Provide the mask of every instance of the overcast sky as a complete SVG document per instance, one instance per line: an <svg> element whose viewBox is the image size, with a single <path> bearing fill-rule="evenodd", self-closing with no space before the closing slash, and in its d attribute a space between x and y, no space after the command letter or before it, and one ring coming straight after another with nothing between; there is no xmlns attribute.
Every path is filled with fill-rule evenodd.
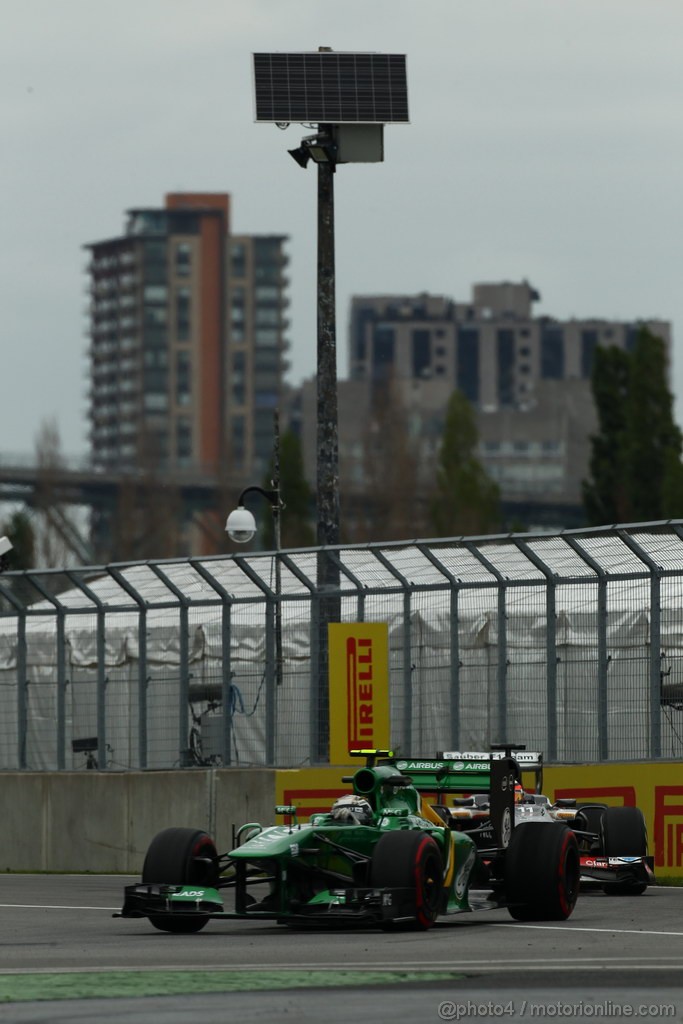
<svg viewBox="0 0 683 1024"><path fill-rule="evenodd" d="M560 317L661 318L674 323L673 383L679 421L683 418L683 127L682 0L187 0L0 0L0 173L1 177L0 320L3 388L0 406L0 453L30 453L42 421L56 418L65 454L87 454L86 243L121 235L126 208L162 205L166 191L225 191L232 195L234 232L290 235L292 383L315 372L316 172L300 169L287 153L311 129L254 124L251 54L256 51L356 50L407 54L410 124L386 127L383 164L340 166L335 179L339 375L345 376L348 311L352 294L431 292L466 301L473 282L528 279L543 296L536 312Z"/></svg>

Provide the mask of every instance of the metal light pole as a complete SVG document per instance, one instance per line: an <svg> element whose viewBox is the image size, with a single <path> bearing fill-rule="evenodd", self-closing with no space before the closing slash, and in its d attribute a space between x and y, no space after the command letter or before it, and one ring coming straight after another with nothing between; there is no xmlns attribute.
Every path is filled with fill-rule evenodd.
<svg viewBox="0 0 683 1024"><path fill-rule="evenodd" d="M228 515L225 530L236 543L248 543L256 533L256 522L253 515L244 505L245 497L251 493L258 493L269 502L273 519L275 562L275 685L281 685L283 672L281 588L281 563L279 555L281 548L281 513L285 507L280 490L280 443L278 410L274 415L273 468L272 489L265 489L256 485L251 485L243 489L238 498L238 506Z"/></svg>
<svg viewBox="0 0 683 1024"><path fill-rule="evenodd" d="M303 138L300 145L288 152L304 170L312 159L318 166L317 360L317 539L319 547L314 611L318 617L317 627L312 623L311 639L318 652L312 652L312 745L320 761L328 760L329 711L328 690L328 624L340 619L339 566L327 549L340 543L337 400L333 173L338 163L378 162L383 160L383 126L388 123L408 123L405 54L334 53L329 47L319 47L317 53L254 53L254 78L257 121L272 122L283 128L292 123L319 125L317 133Z"/></svg>
<svg viewBox="0 0 683 1024"><path fill-rule="evenodd" d="M323 548L339 544L340 532L336 342L336 305L334 207L335 148L329 128L323 127L320 132L327 142L330 159L318 162L317 339L317 542ZM329 652L328 623L340 620L339 571L335 564L322 549L317 557L317 579L319 599L318 650L313 700L317 705L313 718L313 743L320 761L329 760Z"/></svg>
<svg viewBox="0 0 683 1024"><path fill-rule="evenodd" d="M335 164L333 159L318 162L318 238L317 261L317 449L317 540L319 545L338 545L339 537L338 421L337 396L335 274L334 194L334 180ZM330 135L329 142L331 154L333 142Z"/></svg>

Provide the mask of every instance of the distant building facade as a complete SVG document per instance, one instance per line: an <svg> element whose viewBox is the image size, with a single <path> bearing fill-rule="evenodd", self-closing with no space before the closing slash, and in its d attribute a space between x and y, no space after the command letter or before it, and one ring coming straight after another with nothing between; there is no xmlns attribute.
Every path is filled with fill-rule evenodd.
<svg viewBox="0 0 683 1024"><path fill-rule="evenodd" d="M577 526L582 522L582 482L588 472L590 437L598 425L591 389L593 358L597 346L615 346L630 351L642 325L671 345L671 324L658 319L619 323L596 318L563 320L533 314L533 304L540 296L528 282L474 284L470 302L458 302L442 296L360 296L352 298L348 346L350 380L339 383L339 427L340 479L348 494L368 488L366 467L367 426L388 389L404 412L404 424L418 452L418 487L424 494L433 480L449 396L458 388L475 407L479 437L479 458L500 487L507 521L542 526ZM315 465L314 420L314 381L303 388L302 417L307 474L312 477Z"/></svg>
<svg viewBox="0 0 683 1024"><path fill-rule="evenodd" d="M230 196L223 193L179 193L167 195L163 208L139 208L128 210L124 235L89 244L89 411L92 462L103 468L192 469L212 473L227 470L244 479L260 479L272 455L274 410L280 401L285 370L288 292L286 237L232 235L230 227Z"/></svg>
<svg viewBox="0 0 683 1024"><path fill-rule="evenodd" d="M446 298L427 295L356 297L352 298L349 347L349 378L355 380L379 381L393 377L404 379L444 379L451 389L458 388L482 413L511 407L521 409L534 399L534 393L547 381L590 380L595 349L600 345L631 349L641 325L647 327L670 347L671 325L658 319L627 323L593 319L561 321L547 316L533 317L532 305L541 297L527 282L504 284L474 284L470 302L458 303Z"/></svg>

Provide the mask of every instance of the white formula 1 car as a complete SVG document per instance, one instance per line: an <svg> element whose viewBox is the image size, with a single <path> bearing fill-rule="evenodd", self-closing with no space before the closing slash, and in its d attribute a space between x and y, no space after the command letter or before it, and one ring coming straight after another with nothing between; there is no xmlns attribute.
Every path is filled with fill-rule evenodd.
<svg viewBox="0 0 683 1024"><path fill-rule="evenodd" d="M612 807L602 804L578 804L574 798L559 799L554 804L542 792L543 757L541 753L526 751L524 747L509 745L495 745L490 752L440 752L436 757L454 761L485 761L511 755L520 767L520 777L515 788L515 823L527 820L553 820L568 826L575 834L579 845L582 888L599 887L609 895L640 895L655 881L653 858L648 855L647 829L642 811L636 807ZM454 830L466 832L482 850L491 844L492 829L485 795L456 798L450 806L438 804L434 807ZM533 793L523 789L521 775L524 771L533 773L535 781Z"/></svg>

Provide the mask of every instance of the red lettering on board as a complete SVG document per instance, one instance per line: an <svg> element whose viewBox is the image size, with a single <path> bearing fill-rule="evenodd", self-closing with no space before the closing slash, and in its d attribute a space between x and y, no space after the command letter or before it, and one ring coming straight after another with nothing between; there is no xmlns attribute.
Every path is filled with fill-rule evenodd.
<svg viewBox="0 0 683 1024"><path fill-rule="evenodd" d="M372 639L348 637L346 643L347 697L347 734L349 750L373 745L373 688Z"/></svg>

